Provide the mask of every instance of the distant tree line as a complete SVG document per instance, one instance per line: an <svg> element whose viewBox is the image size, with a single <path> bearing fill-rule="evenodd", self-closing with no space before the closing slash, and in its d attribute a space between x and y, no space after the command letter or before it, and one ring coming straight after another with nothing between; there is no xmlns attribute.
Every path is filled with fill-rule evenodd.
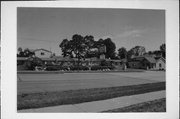
<svg viewBox="0 0 180 119"><path fill-rule="evenodd" d="M123 58L128 59L129 59L133 56L138 56L147 55L162 56L164 58L166 58L166 46L167 45L164 44L160 45L159 50L151 51L146 52L145 47L143 46L136 46L132 48L128 51L127 52L126 48L122 47L118 49L118 53L119 59L125 59Z"/></svg>
<svg viewBox="0 0 180 119"><path fill-rule="evenodd" d="M99 58L102 53L105 55L105 58L112 59L129 59L133 56L152 55L166 57L166 45L164 44L160 45L159 50L151 51L146 52L146 50L144 46L136 46L128 50L124 47L118 48L117 53L116 50L116 44L109 38L104 39L100 38L100 39L96 41L92 35L88 35L84 36L84 37L78 34L76 34L71 37L73 38L69 40L67 39L63 39L59 45L60 49L61 47L62 55L64 57L68 56L72 58L77 58L79 59L84 58L88 58L95 57ZM29 57L35 54L34 52L27 48L26 48L23 50L20 46L18 49L17 57ZM101 47L105 47L106 51L104 52L100 52L99 49Z"/></svg>
<svg viewBox="0 0 180 119"><path fill-rule="evenodd" d="M18 49L17 57L29 57L35 54L34 53L34 52L27 48L23 50L20 46Z"/></svg>

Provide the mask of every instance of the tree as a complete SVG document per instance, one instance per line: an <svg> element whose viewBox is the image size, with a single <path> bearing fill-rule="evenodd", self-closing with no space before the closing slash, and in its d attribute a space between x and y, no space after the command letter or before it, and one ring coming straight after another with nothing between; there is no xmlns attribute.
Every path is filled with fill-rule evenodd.
<svg viewBox="0 0 180 119"><path fill-rule="evenodd" d="M25 50L24 48L24 56L26 57L30 57L30 56L34 55L34 52L30 51L27 47Z"/></svg>
<svg viewBox="0 0 180 119"><path fill-rule="evenodd" d="M91 37L88 37L88 41L86 36L86 39L84 39L84 37L78 34L76 34L72 36L72 40L69 40L69 41L66 39L65 39L61 42L59 46L60 46L63 53L62 54L64 57L69 55L71 56L75 55L76 58L78 58L78 65L79 67L79 62L81 58L85 57L88 47L88 46L89 43L86 42L91 40L89 38Z"/></svg>
<svg viewBox="0 0 180 119"><path fill-rule="evenodd" d="M94 46L95 43L94 38L92 35L86 35L84 38L85 46L86 44L85 51L85 56L86 58L93 57L94 57L94 56L96 53L96 51L92 49L96 48Z"/></svg>
<svg viewBox="0 0 180 119"><path fill-rule="evenodd" d="M35 70L35 67L38 66L43 66L43 63L41 59L37 57L32 57L28 58L28 60L25 64L27 68L27 69L31 70Z"/></svg>
<svg viewBox="0 0 180 119"><path fill-rule="evenodd" d="M162 44L160 47L160 51L164 51L165 53L166 48L165 44Z"/></svg>
<svg viewBox="0 0 180 119"><path fill-rule="evenodd" d="M30 57L35 54L34 53L34 52L29 50L28 48L24 49L24 52L21 47L18 48L18 52L17 56L20 57Z"/></svg>
<svg viewBox="0 0 180 119"><path fill-rule="evenodd" d="M64 57L69 56L73 57L72 56L72 50L71 46L70 41L67 40L69 39L62 39L64 40L60 43L59 47L61 48L62 54Z"/></svg>
<svg viewBox="0 0 180 119"><path fill-rule="evenodd" d="M59 47L61 48L62 52L62 54L64 57L70 55L70 56L75 55L75 57L79 59L79 58L99 57L100 54L99 51L98 51L100 47L104 47L105 45L106 51L104 54L105 54L106 58L110 58L113 59L117 56L115 56L115 51L116 47L114 42L112 42L110 38L104 39L106 40L100 39L97 41L95 41L93 36L91 35L87 35L84 37L80 35L76 34L74 36L73 34L72 40L69 40L65 39L60 43ZM94 49L98 49L98 50L94 50Z"/></svg>
<svg viewBox="0 0 180 119"><path fill-rule="evenodd" d="M99 43L103 42L101 43L104 44L106 46L106 50L105 54L106 58L116 59L115 58L115 54L116 46L114 42L111 42L113 41L109 38L106 39L102 41L103 40L99 40Z"/></svg>
<svg viewBox="0 0 180 119"><path fill-rule="evenodd" d="M128 51L127 56L128 54L128 58L132 58L134 56L141 56L145 54L143 53L146 53L145 47L141 46L136 46L134 47Z"/></svg>
<svg viewBox="0 0 180 119"><path fill-rule="evenodd" d="M99 57L99 53L98 48L99 50L99 45L97 45L98 43L98 41L95 41L93 36L91 35L88 36L88 35L84 37L84 41L86 46L85 50L86 54L85 52L85 58L98 57Z"/></svg>
<svg viewBox="0 0 180 119"><path fill-rule="evenodd" d="M86 52L85 51L87 47L86 43L85 45L85 41L83 37L83 36L76 34L74 36L73 34L72 40L70 42L72 50L75 55L75 57L79 59L80 58L84 56Z"/></svg>
<svg viewBox="0 0 180 119"><path fill-rule="evenodd" d="M160 46L160 50L162 54L162 58L163 56L165 59L166 55L166 46L167 45L163 44Z"/></svg>
<svg viewBox="0 0 180 119"><path fill-rule="evenodd" d="M84 37L84 41L87 47L87 49L89 49L93 47L95 42L94 39L95 38L91 35L87 35Z"/></svg>
<svg viewBox="0 0 180 119"><path fill-rule="evenodd" d="M154 53L152 51L148 51L148 55L152 55Z"/></svg>
<svg viewBox="0 0 180 119"><path fill-rule="evenodd" d="M24 53L22 48L20 47L18 48L18 52L17 56L20 57L24 57Z"/></svg>
<svg viewBox="0 0 180 119"><path fill-rule="evenodd" d="M121 59L127 58L127 52L126 48L122 47L118 49L118 55L120 58Z"/></svg>
<svg viewBox="0 0 180 119"><path fill-rule="evenodd" d="M162 52L160 50L156 50L152 52L154 53L153 54L156 56L162 56Z"/></svg>
<svg viewBox="0 0 180 119"><path fill-rule="evenodd" d="M18 50L18 52L22 52L23 51L21 47L19 47Z"/></svg>

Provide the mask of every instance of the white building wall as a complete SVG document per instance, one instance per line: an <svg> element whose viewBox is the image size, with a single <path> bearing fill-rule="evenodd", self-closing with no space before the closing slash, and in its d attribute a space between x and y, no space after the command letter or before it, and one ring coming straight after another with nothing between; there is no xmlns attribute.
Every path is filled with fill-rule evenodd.
<svg viewBox="0 0 180 119"><path fill-rule="evenodd" d="M52 54L53 53L42 50L37 50L39 51L35 51L35 56L41 58L49 58Z"/></svg>
<svg viewBox="0 0 180 119"><path fill-rule="evenodd" d="M159 59L156 63L156 65L155 69L159 70L160 69L166 69L165 62L164 61L160 59L160 61ZM161 68L160 66L161 64Z"/></svg>

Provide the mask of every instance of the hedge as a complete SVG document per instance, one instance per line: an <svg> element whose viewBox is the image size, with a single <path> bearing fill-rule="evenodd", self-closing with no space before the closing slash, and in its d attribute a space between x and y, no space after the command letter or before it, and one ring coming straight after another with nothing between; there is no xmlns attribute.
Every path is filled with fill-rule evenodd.
<svg viewBox="0 0 180 119"><path fill-rule="evenodd" d="M88 70L90 69L86 66L71 66L70 69L71 70L73 71L78 70Z"/></svg>
<svg viewBox="0 0 180 119"><path fill-rule="evenodd" d="M109 70L107 69L112 70L116 68L112 66L101 66L95 65L97 66L93 66L92 65L91 70Z"/></svg>
<svg viewBox="0 0 180 119"><path fill-rule="evenodd" d="M51 71L64 70L69 70L73 71L78 70L89 70L89 68L85 66L76 66L64 67L56 65L52 66L47 66L46 69L47 71Z"/></svg>
<svg viewBox="0 0 180 119"><path fill-rule="evenodd" d="M68 70L68 67L63 67L55 65L56 66L47 66L46 69L47 71L51 71L64 70Z"/></svg>
<svg viewBox="0 0 180 119"><path fill-rule="evenodd" d="M66 70L76 71L79 70L85 70L83 71L88 70L89 70L89 67L85 66L76 66L78 65L68 67L64 67L57 65L53 65L55 66L47 66L46 69L47 71L51 71ZM116 68L113 66L101 66L95 65L97 66L93 66L92 65L91 70L112 70Z"/></svg>

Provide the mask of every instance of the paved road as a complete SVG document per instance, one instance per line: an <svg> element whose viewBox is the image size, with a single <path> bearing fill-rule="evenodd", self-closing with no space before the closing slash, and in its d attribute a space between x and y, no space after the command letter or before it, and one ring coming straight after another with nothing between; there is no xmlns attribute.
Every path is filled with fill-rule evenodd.
<svg viewBox="0 0 180 119"><path fill-rule="evenodd" d="M158 72L152 71L149 71L145 72L132 72L106 73L74 73L54 74L18 74L18 76L22 81L17 81L17 86L18 94L22 93L35 92L54 91L73 90L77 89L94 88L108 87L117 86L122 86L138 84L149 83L163 81L165 81L165 72L157 71Z"/></svg>

